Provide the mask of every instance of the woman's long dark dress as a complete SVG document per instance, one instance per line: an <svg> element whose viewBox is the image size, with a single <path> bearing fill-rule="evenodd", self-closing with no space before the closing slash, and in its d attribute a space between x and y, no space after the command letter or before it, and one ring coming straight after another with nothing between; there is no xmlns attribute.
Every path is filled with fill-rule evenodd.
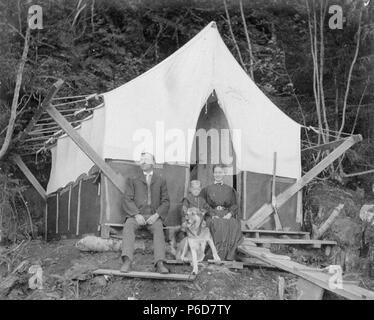
<svg viewBox="0 0 374 320"><path fill-rule="evenodd" d="M222 260L234 260L237 248L241 243L243 239L241 228L241 224L238 218L238 208L235 190L229 186L224 184L213 184L208 186L201 191L200 196L205 199L209 206L209 210L207 214L207 224L209 228L219 255ZM222 219L229 211L233 216L229 219ZM225 208L222 210L217 210L219 206Z"/></svg>

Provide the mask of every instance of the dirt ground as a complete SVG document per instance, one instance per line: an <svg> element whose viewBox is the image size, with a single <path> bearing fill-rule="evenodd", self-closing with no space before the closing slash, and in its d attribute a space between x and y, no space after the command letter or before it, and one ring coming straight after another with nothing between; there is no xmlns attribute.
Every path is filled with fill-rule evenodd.
<svg viewBox="0 0 374 320"><path fill-rule="evenodd" d="M12 255L12 259L4 259L0 251L0 285L22 261L26 264L23 270L17 273L17 282L5 293L0 291L0 299L11 300L138 300L224 300L228 299L239 300L279 300L278 289L279 277L283 277L285 281L284 300L297 300L299 295L296 288L297 277L292 274L275 269L245 267L241 270L230 270L222 266L207 264L199 265L199 273L195 281L172 281L131 278L116 276L96 276L89 272L99 268L112 269L119 269L121 265L120 252L93 253L80 251L75 245L77 238L47 242L36 240L16 246ZM286 246L272 246L271 252L289 255L293 260L306 265L318 267L329 265L329 258L324 255L322 250L294 248ZM153 271L153 263L152 240L144 238L145 250L136 249L133 270L140 271ZM28 267L37 263L43 268L43 290L30 290L28 282L31 275L27 273ZM370 290L374 290L374 279L365 279L359 274L352 274L352 280L361 280L361 286ZM171 272L181 274L190 274L192 267L188 265L169 265ZM342 299L326 290L323 299ZM167 259L174 258L167 252Z"/></svg>
<svg viewBox="0 0 374 320"><path fill-rule="evenodd" d="M149 300L156 299L166 300L175 299L184 299L188 300L201 299L244 299L270 300L279 299L277 291L279 275L286 279L285 299L296 299L296 291L292 284L296 278L290 274L262 268L245 268L241 270L233 271L221 266L209 265L199 266L200 272L196 279L190 282L137 279L114 276L93 276L89 271L99 268L119 269L121 264L118 252L93 253L81 252L74 245L77 240L63 240L53 242L33 241L23 247L18 256L18 261L27 261L29 265L40 264L43 270L44 290L29 290L27 279L31 276L26 273L23 277L3 299L26 299L30 300L53 299L103 299L122 300L145 299ZM152 271L152 243L146 239L146 250L136 250L133 269L140 271ZM169 265L171 272L189 274L192 268L188 265ZM0 275L6 276L5 264L1 264Z"/></svg>

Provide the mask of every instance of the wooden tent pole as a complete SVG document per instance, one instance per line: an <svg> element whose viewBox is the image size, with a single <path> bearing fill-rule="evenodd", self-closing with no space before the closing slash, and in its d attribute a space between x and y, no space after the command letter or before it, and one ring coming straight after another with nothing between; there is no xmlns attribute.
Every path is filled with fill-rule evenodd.
<svg viewBox="0 0 374 320"><path fill-rule="evenodd" d="M189 166L185 168L185 184L184 193L184 197L187 197L188 193L189 186L190 182L190 168Z"/></svg>
<svg viewBox="0 0 374 320"><path fill-rule="evenodd" d="M243 219L247 219L247 185L247 171L243 171L243 190L242 188L243 196Z"/></svg>
<svg viewBox="0 0 374 320"><path fill-rule="evenodd" d="M118 189L123 194L125 190L124 178L113 170L97 153L76 131L71 125L60 113L56 108L51 105L50 104L46 110L50 116L51 116L62 129L87 156L101 169L104 174Z"/></svg>
<svg viewBox="0 0 374 320"><path fill-rule="evenodd" d="M278 212L277 208L276 193L276 188L275 190L276 184L276 168L277 156L277 152L274 152L273 157L273 170L272 183L271 202L274 212L275 229L278 230L282 230L282 227Z"/></svg>
<svg viewBox="0 0 374 320"><path fill-rule="evenodd" d="M236 189L238 197L238 204L239 214L240 212L243 218L242 204L242 188L241 184L242 182L241 171L237 173L236 178Z"/></svg>
<svg viewBox="0 0 374 320"><path fill-rule="evenodd" d="M79 181L78 194L77 212L76 230L76 236L80 235L79 234L80 226L80 221L81 203L81 196L82 180Z"/></svg>
<svg viewBox="0 0 374 320"><path fill-rule="evenodd" d="M358 173L345 174L344 173L343 178L351 177L361 175L367 174L374 173L374 170L366 170L368 171L356 172Z"/></svg>
<svg viewBox="0 0 374 320"><path fill-rule="evenodd" d="M341 139L337 140L327 143L319 145L317 145L305 148L301 150L303 152L309 150L316 150L323 151L335 148L342 144L346 139L344 138L345 139Z"/></svg>
<svg viewBox="0 0 374 320"><path fill-rule="evenodd" d="M36 178L23 161L19 155L16 155L12 157L12 159L23 173L29 181L41 196L42 197L45 202L47 198L47 196L45 189L40 185L40 184Z"/></svg>
<svg viewBox="0 0 374 320"><path fill-rule="evenodd" d="M68 224L67 228L69 232L70 231L70 227L71 213L71 199L72 187L70 184L69 188L68 203Z"/></svg>
<svg viewBox="0 0 374 320"><path fill-rule="evenodd" d="M56 224L55 226L56 236L59 232L59 192L57 192L56 195Z"/></svg>
<svg viewBox="0 0 374 320"><path fill-rule="evenodd" d="M284 204L296 193L301 189L334 161L340 157L343 153L356 143L363 140L361 135L353 135L348 138L327 156L322 160L314 167L292 185L283 192L276 197L276 201L279 208ZM246 226L250 229L258 228L260 226L265 222L268 217L272 214L274 210L271 204L266 203L257 211L246 221Z"/></svg>
<svg viewBox="0 0 374 320"><path fill-rule="evenodd" d="M44 240L47 241L48 224L48 203L49 202L45 201L45 207L44 211L45 209L44 216L44 232L45 232L44 236Z"/></svg>

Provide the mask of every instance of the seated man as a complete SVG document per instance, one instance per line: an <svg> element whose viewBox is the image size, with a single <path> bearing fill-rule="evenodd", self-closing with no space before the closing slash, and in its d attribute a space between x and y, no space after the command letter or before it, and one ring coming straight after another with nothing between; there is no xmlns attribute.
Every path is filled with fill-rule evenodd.
<svg viewBox="0 0 374 320"><path fill-rule="evenodd" d="M122 258L123 264L121 268L121 272L130 272L133 257L135 237L135 230L140 226L144 226L150 229L153 233L154 253L154 259L156 271L160 273L167 273L170 271L164 266L165 254L165 241L162 222L167 216L170 203L165 179L160 176L153 171L155 160L153 155L149 153L142 153L139 164L142 171L138 176L127 178L125 193L123 203L123 208L126 215L123 232L122 253Z"/></svg>

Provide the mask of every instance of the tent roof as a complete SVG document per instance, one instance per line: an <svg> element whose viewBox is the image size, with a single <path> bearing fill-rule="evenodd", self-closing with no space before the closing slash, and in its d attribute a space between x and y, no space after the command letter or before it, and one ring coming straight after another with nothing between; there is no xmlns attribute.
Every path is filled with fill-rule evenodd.
<svg viewBox="0 0 374 320"><path fill-rule="evenodd" d="M200 113L209 96L215 91L219 105L223 111L233 132L232 138L238 169L272 175L273 165L273 153L277 151L277 175L294 178L300 177L300 126L272 103L243 70L225 45L218 31L215 23L213 21L182 47L160 63L141 75L121 86L103 94L105 107L99 118L96 114L100 111L94 111L94 121L102 121L101 125L90 126L94 132L85 134L87 141L92 144L103 158L136 160L141 151L146 150L154 153L158 163L168 162L189 163L195 130ZM55 151L54 172L58 171L59 163L65 167L67 162L72 161L80 173L88 171L87 163L82 162L82 166L75 160L79 158L75 153L82 151L69 147L75 152L62 158L62 152L58 152L59 141ZM61 187L63 182L60 178L50 184L55 187L48 187L49 192L57 186ZM98 127L100 131L99 147L97 136Z"/></svg>

